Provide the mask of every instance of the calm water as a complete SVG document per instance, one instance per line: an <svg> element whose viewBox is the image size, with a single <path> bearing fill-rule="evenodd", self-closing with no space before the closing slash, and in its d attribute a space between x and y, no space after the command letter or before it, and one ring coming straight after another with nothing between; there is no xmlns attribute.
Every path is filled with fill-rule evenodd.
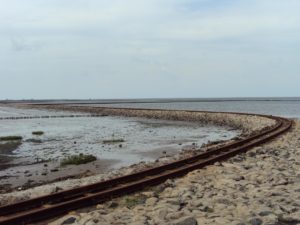
<svg viewBox="0 0 300 225"><path fill-rule="evenodd" d="M268 100L258 99L251 99L251 102L244 99L222 99L212 99L198 100L198 102L195 100L190 100L185 102L181 99L172 99L171 102L160 102L157 100L155 100L159 102L141 103L129 103L107 104L90 104L93 106L99 106L126 107L149 108L169 109L192 110L222 111L231 112L246 112L263 114L274 115L282 116L292 118L300 118L300 98L288 98L286 99L273 99Z"/></svg>

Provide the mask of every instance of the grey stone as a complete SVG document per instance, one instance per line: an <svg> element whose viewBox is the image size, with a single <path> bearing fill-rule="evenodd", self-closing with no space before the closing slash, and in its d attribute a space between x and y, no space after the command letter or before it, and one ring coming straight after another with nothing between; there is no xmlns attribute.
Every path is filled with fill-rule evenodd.
<svg viewBox="0 0 300 225"><path fill-rule="evenodd" d="M255 157L256 155L256 153L252 151L250 151L246 154L250 157Z"/></svg>
<svg viewBox="0 0 300 225"><path fill-rule="evenodd" d="M64 225L71 224L75 223L76 219L75 217L69 217L68 219L64 220L62 224L60 225Z"/></svg>
<svg viewBox="0 0 300 225"><path fill-rule="evenodd" d="M223 204L228 205L232 205L233 204L230 200L223 198L219 199L218 198L217 202Z"/></svg>
<svg viewBox="0 0 300 225"><path fill-rule="evenodd" d="M237 176L233 178L236 182L237 181L245 180L245 177L243 176Z"/></svg>
<svg viewBox="0 0 300 225"><path fill-rule="evenodd" d="M263 216L261 217L267 216L273 213L270 211L263 211L259 213L259 216Z"/></svg>
<svg viewBox="0 0 300 225"><path fill-rule="evenodd" d="M274 223L268 223L265 225L287 225L279 222L276 222Z"/></svg>
<svg viewBox="0 0 300 225"><path fill-rule="evenodd" d="M248 222L252 225L262 225L263 221L261 219L257 218L253 218Z"/></svg>
<svg viewBox="0 0 300 225"><path fill-rule="evenodd" d="M292 225L300 223L300 217L289 215L281 215L283 216L279 216L279 219L278 217L279 222L285 223L292 224Z"/></svg>
<svg viewBox="0 0 300 225"><path fill-rule="evenodd" d="M199 207L199 210L203 212L213 213L211 212L215 211L211 208L207 206L201 206L203 207Z"/></svg>
<svg viewBox="0 0 300 225"><path fill-rule="evenodd" d="M117 202L113 201L111 201L110 203L109 201L108 207L110 208L114 208L118 207L119 204Z"/></svg>
<svg viewBox="0 0 300 225"><path fill-rule="evenodd" d="M214 165L217 166L221 166L221 163L219 162L215 162Z"/></svg>
<svg viewBox="0 0 300 225"><path fill-rule="evenodd" d="M198 224L196 219L193 217L186 217L188 218L181 219L174 223L172 224L177 225L196 225Z"/></svg>

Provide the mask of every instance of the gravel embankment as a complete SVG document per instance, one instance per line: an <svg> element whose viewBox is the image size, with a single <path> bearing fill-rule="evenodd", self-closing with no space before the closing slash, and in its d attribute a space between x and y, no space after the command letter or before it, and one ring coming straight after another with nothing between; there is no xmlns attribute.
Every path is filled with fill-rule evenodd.
<svg viewBox="0 0 300 225"><path fill-rule="evenodd" d="M146 110L148 109L140 110L135 109L115 108L110 108L92 107L84 106L84 107L61 105L35 105L24 105L23 107L40 109L76 112L76 113L81 112L93 114L97 114L115 116L135 117L139 117L155 119L173 120L184 121L197 121L198 123L214 125L231 127L232 128L241 130L243 133L243 135L248 135L254 132L256 132L266 127L271 126L275 124L274 120L258 116L241 115L237 114L223 113L192 112L179 110Z"/></svg>

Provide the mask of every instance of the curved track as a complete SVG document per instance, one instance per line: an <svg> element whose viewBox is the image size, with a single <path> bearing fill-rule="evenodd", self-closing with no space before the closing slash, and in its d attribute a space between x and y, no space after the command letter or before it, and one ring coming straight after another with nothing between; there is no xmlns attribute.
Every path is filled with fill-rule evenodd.
<svg viewBox="0 0 300 225"><path fill-rule="evenodd" d="M219 147L212 147L207 151L198 155L161 166L156 167L132 174L101 182L48 195L28 200L13 204L0 207L0 225L7 225L26 224L46 219L60 215L79 208L103 202L109 199L143 189L144 187L151 186L161 183L170 178L178 177L196 169L202 168L217 161L223 160L233 156L239 153L244 152L253 147L266 142L282 134L290 129L292 125L292 121L284 118L272 116L254 114L238 113L234 113L241 115L248 115L265 117L276 120L276 125L263 130L259 133L238 141Z"/></svg>

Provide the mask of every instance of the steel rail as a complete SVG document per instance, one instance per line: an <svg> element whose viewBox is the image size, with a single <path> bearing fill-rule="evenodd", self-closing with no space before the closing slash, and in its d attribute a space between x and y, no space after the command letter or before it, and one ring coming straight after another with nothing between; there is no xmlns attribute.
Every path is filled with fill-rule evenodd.
<svg viewBox="0 0 300 225"><path fill-rule="evenodd" d="M26 224L46 219L60 215L79 208L100 203L112 198L140 190L146 187L155 185L163 182L168 179L181 176L193 170L202 168L218 161L226 159L239 153L244 152L253 147L266 142L282 134L290 129L292 125L292 121L281 117L244 113L235 113L233 114L258 116L265 117L276 121L275 125L264 130L247 138L230 143L223 146L209 148L206 152L181 160L128 175L97 183L55 193L39 197L0 207L0 225L7 225ZM188 111L191 112L201 112L199 111ZM141 111L146 109L137 109ZM216 114L221 112L212 112Z"/></svg>

